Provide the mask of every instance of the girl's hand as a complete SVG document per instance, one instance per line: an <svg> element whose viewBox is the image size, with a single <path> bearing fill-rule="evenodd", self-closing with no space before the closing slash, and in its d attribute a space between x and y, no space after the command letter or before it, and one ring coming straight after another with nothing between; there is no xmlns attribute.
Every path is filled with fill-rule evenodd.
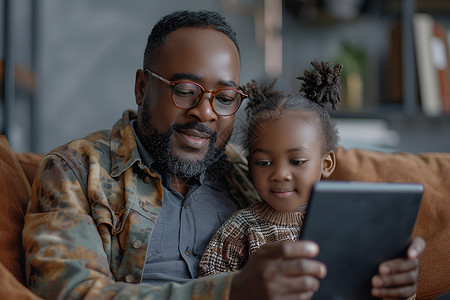
<svg viewBox="0 0 450 300"><path fill-rule="evenodd" d="M412 241L407 251L407 257L390 260L380 264L378 269L379 273L372 278L372 290L371 292L373 296L385 299L406 299L412 296L416 293L418 275L419 255L425 250L425 241L419 237L415 237Z"/></svg>

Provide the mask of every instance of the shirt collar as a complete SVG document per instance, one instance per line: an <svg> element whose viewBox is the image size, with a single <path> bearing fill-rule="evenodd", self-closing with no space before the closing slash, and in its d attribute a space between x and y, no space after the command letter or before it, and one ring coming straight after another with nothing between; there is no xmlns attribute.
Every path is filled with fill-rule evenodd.
<svg viewBox="0 0 450 300"><path fill-rule="evenodd" d="M135 127L137 123L136 119L130 121L131 128L133 132L138 150L143 163L147 166L149 167L152 172L157 171L152 168L152 165L155 161L153 157L146 148L145 148L136 132Z"/></svg>

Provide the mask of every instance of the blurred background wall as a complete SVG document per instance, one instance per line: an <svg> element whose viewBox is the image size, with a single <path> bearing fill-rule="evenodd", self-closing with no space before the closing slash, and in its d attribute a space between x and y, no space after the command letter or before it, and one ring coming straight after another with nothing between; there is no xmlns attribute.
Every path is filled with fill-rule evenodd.
<svg viewBox="0 0 450 300"><path fill-rule="evenodd" d="M450 151L450 123L448 115L428 116L423 114L419 107L411 112L405 112L400 99L390 100L391 91L386 76L395 71L389 61L393 51L393 29L402 19L402 4L408 1L375 1L249 0L128 0L3 0L0 9L2 20L1 57L9 56L14 58L13 107L6 108L4 92L9 90L5 84L2 88L1 125L2 133L6 130L12 147L18 151L48 152L55 147L99 129L109 129L121 116L123 109L136 109L133 88L136 70L142 67L143 54L149 32L160 17L175 10L184 9L196 10L201 9L215 10L223 14L235 29L240 43L242 63L241 84L253 79L269 84L274 78L279 77L276 87L287 92L296 92L300 86L296 78L314 60L327 60L344 63L344 69L357 71L362 88L356 88L356 100L347 101L335 116L338 120L343 145L373 148L392 151ZM429 5L426 9L448 29L450 10L434 10ZM2 59L2 81L7 74L8 63ZM242 124L244 115L241 107L237 124ZM349 99L350 92L346 89L344 96ZM411 0L416 10L422 8ZM441 6L444 1L433 1ZM416 86L411 87L416 93Z"/></svg>

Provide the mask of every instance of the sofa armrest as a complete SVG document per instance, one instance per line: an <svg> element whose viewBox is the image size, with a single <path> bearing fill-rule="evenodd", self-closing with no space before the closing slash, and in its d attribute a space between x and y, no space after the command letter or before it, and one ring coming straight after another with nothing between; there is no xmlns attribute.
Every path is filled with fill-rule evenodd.
<svg viewBox="0 0 450 300"><path fill-rule="evenodd" d="M15 276L4 266L0 263L0 299L11 299L32 300L36 300L43 299L36 295L19 282Z"/></svg>
<svg viewBox="0 0 450 300"><path fill-rule="evenodd" d="M24 215L29 199L31 191L30 184L15 156L14 152L10 149L7 141L4 136L0 136L0 205L2 208L0 211L0 239L3 243L0 243L0 264L2 264L22 283L24 283L24 265L22 243L22 232L24 221Z"/></svg>

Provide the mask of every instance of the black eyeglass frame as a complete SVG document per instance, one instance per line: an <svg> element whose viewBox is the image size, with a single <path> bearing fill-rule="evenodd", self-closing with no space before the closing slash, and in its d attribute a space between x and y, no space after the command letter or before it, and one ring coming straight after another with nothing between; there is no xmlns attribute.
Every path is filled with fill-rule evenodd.
<svg viewBox="0 0 450 300"><path fill-rule="evenodd" d="M184 80L175 81L171 81L154 72L147 68L143 70L146 72L165 83L171 87L171 99L173 104L179 108L184 109L190 109L198 105L202 98L204 93L211 93L211 96L209 100L211 106L215 113L221 116L230 116L236 113L240 107L244 99L248 97L248 95L242 91L232 88L221 88L214 90L207 90L197 83L192 81ZM199 95L198 100L188 107L183 107L176 103L173 96L174 87L181 83L190 83L195 85L199 87L202 93ZM231 90L237 92L240 96L240 102L232 113L227 114L223 114L216 111L213 104L214 98L219 92L224 90Z"/></svg>

